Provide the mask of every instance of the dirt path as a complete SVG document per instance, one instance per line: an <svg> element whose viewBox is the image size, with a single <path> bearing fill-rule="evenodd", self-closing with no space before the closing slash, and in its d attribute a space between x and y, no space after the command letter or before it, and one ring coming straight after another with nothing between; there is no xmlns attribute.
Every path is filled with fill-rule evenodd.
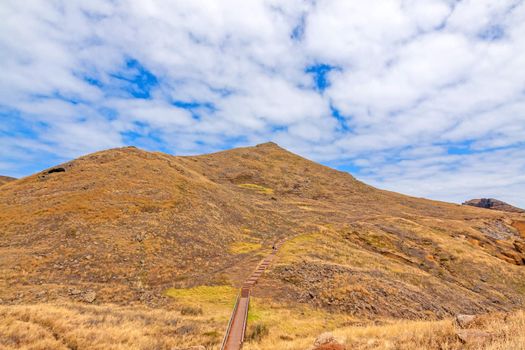
<svg viewBox="0 0 525 350"><path fill-rule="evenodd" d="M279 247L284 243L281 240L279 243L275 244L272 253L263 259L248 279L246 279L242 286L229 323L221 348L221 350L241 350L244 339L246 328L251 290L257 282L259 277L263 274L275 256Z"/></svg>

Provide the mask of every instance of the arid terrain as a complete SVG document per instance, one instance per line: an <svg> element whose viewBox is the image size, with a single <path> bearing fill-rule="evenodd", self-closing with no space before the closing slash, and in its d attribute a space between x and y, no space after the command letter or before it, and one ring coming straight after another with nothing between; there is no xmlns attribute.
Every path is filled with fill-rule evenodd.
<svg viewBox="0 0 525 350"><path fill-rule="evenodd" d="M17 179L11 177L5 176L0 176L0 186L2 186L2 185L15 180Z"/></svg>
<svg viewBox="0 0 525 350"><path fill-rule="evenodd" d="M457 349L468 347L458 336L453 319L457 314L479 314L476 327L491 334L482 345L487 349L524 349L523 335L525 296L525 214L487 209L415 198L373 188L344 173L315 163L291 153L272 143L199 156L175 156L128 147L91 154L0 186L0 349L181 349L201 345L209 349L218 349L240 284L279 239L285 240L274 261L253 290L245 349L308 349L322 332L331 332L350 349Z"/></svg>

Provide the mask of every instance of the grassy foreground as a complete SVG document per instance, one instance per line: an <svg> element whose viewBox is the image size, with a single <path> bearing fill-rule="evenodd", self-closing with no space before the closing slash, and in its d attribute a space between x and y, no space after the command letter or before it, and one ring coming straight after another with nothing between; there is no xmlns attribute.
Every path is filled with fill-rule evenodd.
<svg viewBox="0 0 525 350"><path fill-rule="evenodd" d="M8 350L15 349L49 350L60 349L182 349L196 345L203 345L207 349L218 349L228 317L227 307L233 294L228 292L228 297L215 298L214 290L205 288L195 291L205 297L203 303L197 303L190 294L174 290L170 292L179 303L171 310L152 309L141 307L124 307L111 305L47 304L0 306L0 348ZM468 346L462 344L456 335L457 328L452 320L430 321L383 321L378 323L362 322L340 315L329 315L323 312L308 308L289 309L282 305L267 302L262 299L255 298L250 311L249 325L244 350L276 349L301 350L311 349L315 338L322 332L329 331L349 349L451 349L517 350L525 349L525 312L521 311L510 314L496 314L481 316L474 327L492 334L490 339L482 345ZM214 304L220 306L215 310L210 307Z"/></svg>

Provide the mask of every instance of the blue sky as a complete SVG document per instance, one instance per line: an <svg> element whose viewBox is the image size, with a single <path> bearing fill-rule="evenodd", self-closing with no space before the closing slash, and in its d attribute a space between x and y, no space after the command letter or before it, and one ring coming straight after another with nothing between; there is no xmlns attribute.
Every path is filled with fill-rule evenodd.
<svg viewBox="0 0 525 350"><path fill-rule="evenodd" d="M129 1L79 0L29 1L5 0L0 5L0 174L21 177L89 152L132 144L148 150L158 150L173 154L196 154L272 141L292 151L322 163L346 171L375 186L417 196L457 202L476 197L496 197L525 208L525 5L523 1L385 0L371 2L357 1L300 0L222 1Z"/></svg>

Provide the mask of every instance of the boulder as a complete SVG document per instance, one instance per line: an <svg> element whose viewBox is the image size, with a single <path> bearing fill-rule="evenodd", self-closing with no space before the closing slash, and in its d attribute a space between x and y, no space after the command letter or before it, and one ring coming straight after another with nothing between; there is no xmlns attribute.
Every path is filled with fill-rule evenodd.
<svg viewBox="0 0 525 350"><path fill-rule="evenodd" d="M97 294L96 296L96 292L92 291L88 291L84 293L82 297L82 300L88 303L92 303L95 301Z"/></svg>
<svg viewBox="0 0 525 350"><path fill-rule="evenodd" d="M456 332L457 336L462 343L468 345L474 345L479 346L490 340L492 336L490 333L484 331L473 329L464 329Z"/></svg>
<svg viewBox="0 0 525 350"><path fill-rule="evenodd" d="M338 342L331 332L325 332L318 336L314 342L314 346L318 346L317 347L324 344L334 343L338 343Z"/></svg>
<svg viewBox="0 0 525 350"><path fill-rule="evenodd" d="M74 288L70 288L69 290L69 294L72 295L79 295L83 292L81 290Z"/></svg>
<svg viewBox="0 0 525 350"><path fill-rule="evenodd" d="M475 315L462 314L458 314L455 319L457 321L456 322L460 328L466 328L475 321L476 317Z"/></svg>
<svg viewBox="0 0 525 350"><path fill-rule="evenodd" d="M325 332L318 336L314 342L313 350L345 350L346 347L337 340L333 334L329 332Z"/></svg>

